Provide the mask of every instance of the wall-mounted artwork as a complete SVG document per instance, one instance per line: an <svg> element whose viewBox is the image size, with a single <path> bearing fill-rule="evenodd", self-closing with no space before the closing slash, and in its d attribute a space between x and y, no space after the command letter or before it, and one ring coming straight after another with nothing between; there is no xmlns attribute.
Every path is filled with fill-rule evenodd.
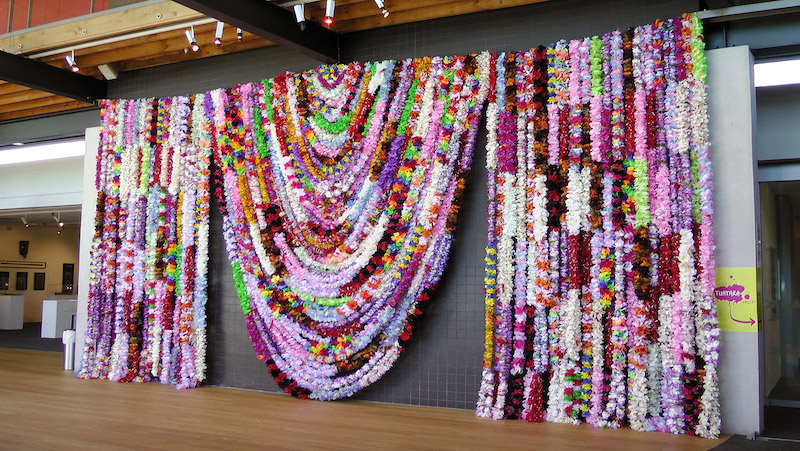
<svg viewBox="0 0 800 451"><path fill-rule="evenodd" d="M27 258L27 256L29 248L29 241L19 241L19 253L23 258Z"/></svg>
<svg viewBox="0 0 800 451"><path fill-rule="evenodd" d="M74 276L74 264L70 263L63 264L62 277L62 292L70 294L73 292Z"/></svg>
<svg viewBox="0 0 800 451"><path fill-rule="evenodd" d="M17 272L16 279L16 285L15 289L18 291L27 291L28 273L26 272Z"/></svg>
<svg viewBox="0 0 800 451"><path fill-rule="evenodd" d="M9 281L10 273L6 271L2 271L4 272L0 272L0 292L9 290Z"/></svg>
<svg viewBox="0 0 800 451"><path fill-rule="evenodd" d="M45 289L45 273L41 272L36 272L38 273L34 273L34 290L40 291Z"/></svg>

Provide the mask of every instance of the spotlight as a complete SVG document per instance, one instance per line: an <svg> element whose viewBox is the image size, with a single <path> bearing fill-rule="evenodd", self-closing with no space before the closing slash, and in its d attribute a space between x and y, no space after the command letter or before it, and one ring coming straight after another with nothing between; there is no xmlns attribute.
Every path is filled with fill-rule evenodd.
<svg viewBox="0 0 800 451"><path fill-rule="evenodd" d="M335 0L327 0L325 16L323 22L329 26L333 24L334 18Z"/></svg>
<svg viewBox="0 0 800 451"><path fill-rule="evenodd" d="M294 6L294 11L297 23L298 23L301 31L304 31L306 27L304 9L304 4L298 4Z"/></svg>
<svg viewBox="0 0 800 451"><path fill-rule="evenodd" d="M382 14L385 19L389 16L389 12L385 7L384 1L382 0L374 0L376 5L381 11Z"/></svg>
<svg viewBox="0 0 800 451"><path fill-rule="evenodd" d="M241 28L237 28L237 39L238 41L242 41L243 39L243 32Z"/></svg>
<svg viewBox="0 0 800 451"><path fill-rule="evenodd" d="M216 29L214 43L216 46L220 46L222 43L222 38L223 34L224 24L222 21L218 21L216 27Z"/></svg>
<svg viewBox="0 0 800 451"><path fill-rule="evenodd" d="M80 70L76 63L74 50L72 50L71 55L67 55L65 58L73 72L77 72Z"/></svg>
<svg viewBox="0 0 800 451"><path fill-rule="evenodd" d="M60 235L62 234L62 231L60 227L57 232L59 236Z"/></svg>
<svg viewBox="0 0 800 451"><path fill-rule="evenodd" d="M199 50L199 46L196 41L195 39L195 35L193 26L192 25L191 29L186 29L185 33L187 40L190 44L193 51L196 52Z"/></svg>
<svg viewBox="0 0 800 451"><path fill-rule="evenodd" d="M27 219L26 215L24 216L22 216L21 219L22 223L24 224L26 228L29 228L30 225Z"/></svg>
<svg viewBox="0 0 800 451"><path fill-rule="evenodd" d="M55 222L57 222L59 227L63 227L64 225L63 221L61 220L60 215L61 214L57 215L54 213L52 213L53 219L54 217Z"/></svg>

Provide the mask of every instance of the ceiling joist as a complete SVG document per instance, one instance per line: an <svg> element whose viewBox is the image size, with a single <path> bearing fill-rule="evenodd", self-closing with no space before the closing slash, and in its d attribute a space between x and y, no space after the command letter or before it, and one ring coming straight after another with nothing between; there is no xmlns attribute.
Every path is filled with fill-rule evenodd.
<svg viewBox="0 0 800 451"><path fill-rule="evenodd" d="M90 102L107 97L108 82L54 67L47 64L20 56L7 53L0 51L0 79L17 84L86 102Z"/></svg>
<svg viewBox="0 0 800 451"><path fill-rule="evenodd" d="M252 33L276 44L299 52L326 63L332 63L337 61L339 57L339 35L312 21L306 21L306 29L301 31L295 20L293 13L277 5L260 0L176 0L176 2L209 16Z"/></svg>

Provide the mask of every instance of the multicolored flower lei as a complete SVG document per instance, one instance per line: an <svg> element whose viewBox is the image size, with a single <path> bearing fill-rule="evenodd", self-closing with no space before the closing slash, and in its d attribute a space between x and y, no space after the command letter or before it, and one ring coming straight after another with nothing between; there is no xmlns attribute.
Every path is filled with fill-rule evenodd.
<svg viewBox="0 0 800 451"><path fill-rule="evenodd" d="M212 93L216 141L214 158L219 162L224 236L252 343L280 387L296 397L330 400L347 397L381 377L398 357L443 270L446 261L485 98L489 89L490 55L472 57L441 57L328 66Z"/></svg>
<svg viewBox="0 0 800 451"><path fill-rule="evenodd" d="M694 14L621 32L498 56L487 115L488 227L486 258L486 339L482 380L477 407L477 416L575 423L584 420L598 427L619 427L627 420L634 430L658 430L717 438L720 428L716 366L719 353L718 330L711 292L714 277L711 181L702 28Z"/></svg>
<svg viewBox="0 0 800 451"><path fill-rule="evenodd" d="M136 100L103 101L101 141L97 159L97 215L91 253L88 324L79 376L83 378L106 378L120 382L157 380L183 388L196 387L205 377L206 322L205 315L210 188L211 125L207 117L201 114L206 98L198 96Z"/></svg>

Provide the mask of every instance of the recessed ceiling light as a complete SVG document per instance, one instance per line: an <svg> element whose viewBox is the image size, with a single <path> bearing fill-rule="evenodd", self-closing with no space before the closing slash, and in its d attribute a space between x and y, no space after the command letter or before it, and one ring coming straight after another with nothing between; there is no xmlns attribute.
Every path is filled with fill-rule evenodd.
<svg viewBox="0 0 800 451"><path fill-rule="evenodd" d="M25 144L22 142L15 142L11 144L14 146L22 146Z"/></svg>

